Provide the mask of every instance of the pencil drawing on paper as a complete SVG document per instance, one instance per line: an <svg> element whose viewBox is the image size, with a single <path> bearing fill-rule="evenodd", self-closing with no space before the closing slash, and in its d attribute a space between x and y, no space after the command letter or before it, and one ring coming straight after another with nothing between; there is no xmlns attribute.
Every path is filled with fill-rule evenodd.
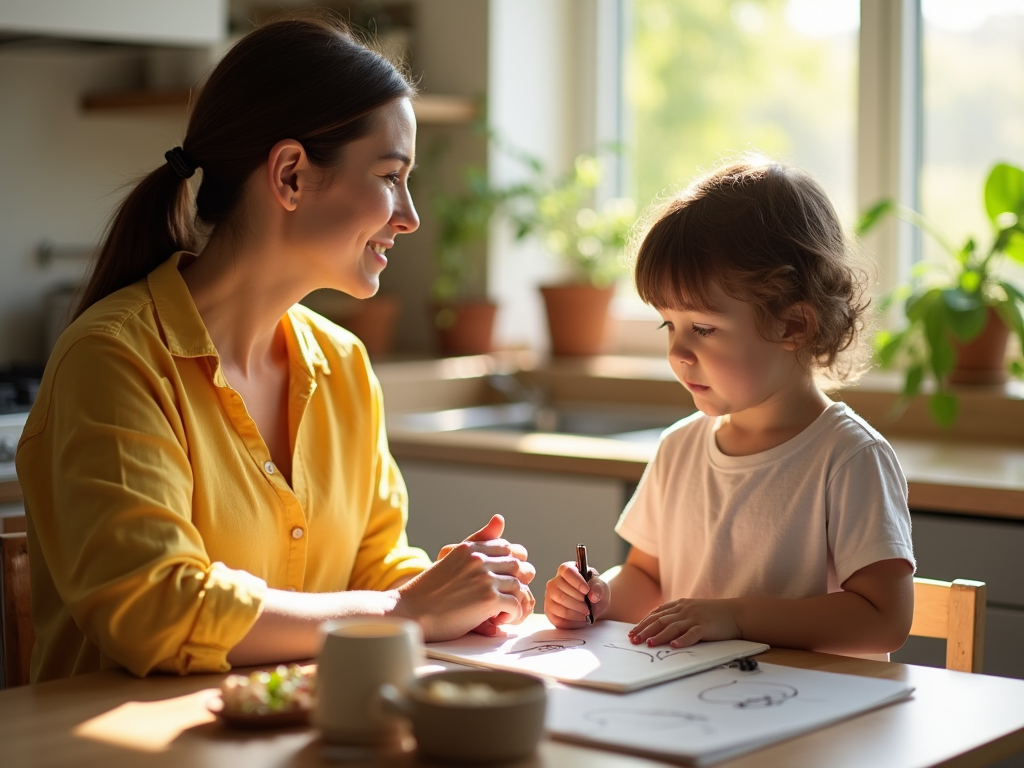
<svg viewBox="0 0 1024 768"><path fill-rule="evenodd" d="M579 638L559 636L544 632L538 632L531 636L522 638L515 642L509 650L505 651L505 655L518 655L520 659L539 655L558 652L572 648L586 645L586 640Z"/></svg>
<svg viewBox="0 0 1024 768"><path fill-rule="evenodd" d="M693 651L682 649L666 648L658 649L657 651L631 647L625 647L609 643L604 645L605 648L631 652L645 656L652 663L656 660L660 661L678 655L687 655L691 656L695 655Z"/></svg>
<svg viewBox="0 0 1024 768"><path fill-rule="evenodd" d="M735 680L728 683L706 689L699 694L699 698L707 703L728 705L738 709L754 709L778 706L798 695L797 688L784 684Z"/></svg>
<svg viewBox="0 0 1024 768"><path fill-rule="evenodd" d="M634 733L639 731L648 732L686 729L699 731L704 734L709 734L714 732L706 716L693 714L677 710L667 709L642 709L609 707L587 711L583 716L587 721L597 726L603 731Z"/></svg>

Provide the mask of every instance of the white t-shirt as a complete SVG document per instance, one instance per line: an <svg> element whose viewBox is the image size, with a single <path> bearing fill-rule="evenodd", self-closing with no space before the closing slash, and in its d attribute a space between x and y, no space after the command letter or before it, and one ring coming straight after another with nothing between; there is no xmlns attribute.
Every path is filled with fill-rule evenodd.
<svg viewBox="0 0 1024 768"><path fill-rule="evenodd" d="M833 403L802 433L769 451L747 456L727 456L718 449L715 434L722 420L697 413L666 430L634 496L620 517L615 531L640 550L658 558L663 599L763 596L796 599L840 591L840 585L857 570L880 560L902 558L914 565L906 480L888 442L843 403Z"/></svg>

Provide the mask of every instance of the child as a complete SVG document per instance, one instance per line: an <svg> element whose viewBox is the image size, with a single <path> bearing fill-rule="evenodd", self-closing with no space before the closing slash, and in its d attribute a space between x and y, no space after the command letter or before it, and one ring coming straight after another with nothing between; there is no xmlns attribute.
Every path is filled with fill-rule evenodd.
<svg viewBox="0 0 1024 768"><path fill-rule="evenodd" d="M591 568L589 586L572 563L563 563L546 587L545 614L559 628L585 627L588 596L596 619L632 621L631 642L682 647L704 640L747 639L784 647L860 655L885 654L902 646L912 622L914 565L905 478L887 441L841 402L831 402L816 382L823 375L849 381L852 366L842 360L854 349L866 305L835 213L823 190L806 173L771 162L739 162L710 173L660 209L637 254L634 277L640 298L658 309L668 333L668 358L676 376L692 396L699 411L668 429L616 529L632 546L625 563L601 574Z"/></svg>

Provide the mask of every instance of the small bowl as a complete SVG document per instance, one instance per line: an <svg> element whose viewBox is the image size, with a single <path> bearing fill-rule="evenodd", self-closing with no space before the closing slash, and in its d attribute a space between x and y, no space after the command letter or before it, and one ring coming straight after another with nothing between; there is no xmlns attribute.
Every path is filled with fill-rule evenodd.
<svg viewBox="0 0 1024 768"><path fill-rule="evenodd" d="M506 671L458 670L425 675L412 682L403 694L387 686L382 692L385 707L410 719L419 754L427 759L445 762L468 763L502 762L524 758L533 753L543 733L547 696L544 682L535 676ZM470 685L485 684L497 693L493 701L471 702L457 699L439 699L431 695L431 686L438 682L445 682L461 688Z"/></svg>

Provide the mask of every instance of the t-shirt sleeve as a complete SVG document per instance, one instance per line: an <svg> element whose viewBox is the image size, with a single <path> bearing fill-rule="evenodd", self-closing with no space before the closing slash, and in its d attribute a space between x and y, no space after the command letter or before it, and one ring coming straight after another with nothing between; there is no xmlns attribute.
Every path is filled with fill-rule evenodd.
<svg viewBox="0 0 1024 768"><path fill-rule="evenodd" d="M911 537L911 523L907 501L907 484L894 452L886 442L874 442L857 451L837 469L829 484L827 494L828 516L827 521L829 546L833 556L837 579L840 585L857 571L873 563L889 559L904 559L916 568Z"/></svg>
<svg viewBox="0 0 1024 768"><path fill-rule="evenodd" d="M26 430L19 453L19 472L23 471L35 538L58 594L81 631L106 654L140 677L155 669L179 673L228 671L227 652L246 635L260 614L266 589L263 579L210 560L199 532L191 522L192 475L185 441L173 402L159 377L125 342L103 335L82 337L59 361L48 406Z"/></svg>
<svg viewBox="0 0 1024 768"><path fill-rule="evenodd" d="M666 456L664 439L659 445L655 455L647 466L634 494L622 513L615 527L615 531L631 545L654 557L660 557L658 543L661 539L660 525L664 512L664 483Z"/></svg>

